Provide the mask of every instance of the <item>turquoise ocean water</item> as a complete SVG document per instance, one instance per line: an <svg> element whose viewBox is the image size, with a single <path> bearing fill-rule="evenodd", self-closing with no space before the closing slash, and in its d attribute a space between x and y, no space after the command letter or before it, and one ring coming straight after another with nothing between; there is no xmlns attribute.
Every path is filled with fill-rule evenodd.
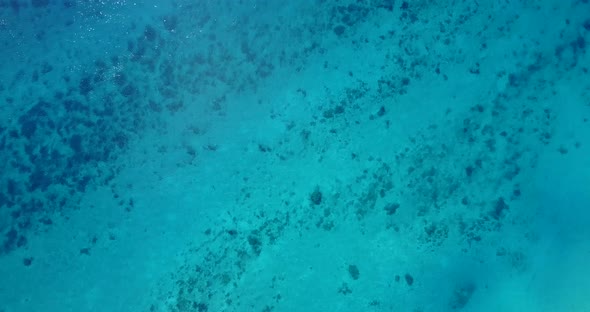
<svg viewBox="0 0 590 312"><path fill-rule="evenodd" d="M590 4L588 0L488 1L361 0L317 1L194 0L188 1L0 0L0 312L81 311L211 312L386 311L590 311Z"/></svg>

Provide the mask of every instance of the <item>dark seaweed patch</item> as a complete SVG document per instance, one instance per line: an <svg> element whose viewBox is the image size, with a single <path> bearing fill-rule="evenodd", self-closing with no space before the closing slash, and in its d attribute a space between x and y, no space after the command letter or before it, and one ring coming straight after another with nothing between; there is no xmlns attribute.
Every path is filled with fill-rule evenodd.
<svg viewBox="0 0 590 312"><path fill-rule="evenodd" d="M63 103L65 109L69 112L83 111L87 111L88 109L82 102L75 100L65 100Z"/></svg>
<svg viewBox="0 0 590 312"><path fill-rule="evenodd" d="M92 79L89 77L85 77L81 79L79 83L79 93L85 96L93 90L92 83Z"/></svg>
<svg viewBox="0 0 590 312"><path fill-rule="evenodd" d="M69 143L70 146L75 153L81 153L83 152L82 143L82 138L80 135L76 134L77 135L74 135L70 138Z"/></svg>
<svg viewBox="0 0 590 312"><path fill-rule="evenodd" d="M335 27L334 27L333 31L336 35L340 37L341 36L343 35L346 29L343 25L339 25Z"/></svg>
<svg viewBox="0 0 590 312"><path fill-rule="evenodd" d="M31 3L34 8L41 8L45 7L49 5L49 0L31 0Z"/></svg>
<svg viewBox="0 0 590 312"><path fill-rule="evenodd" d="M127 81L126 75L123 73L118 73L114 76L113 80L117 86L121 87L124 86Z"/></svg>
<svg viewBox="0 0 590 312"><path fill-rule="evenodd" d="M132 84L127 84L121 91L121 95L122 95L127 98L133 97L137 92L137 88Z"/></svg>
<svg viewBox="0 0 590 312"><path fill-rule="evenodd" d="M151 42L155 40L157 36L157 32L156 31L152 26L148 25L147 25L144 30L144 36L147 40Z"/></svg>
<svg viewBox="0 0 590 312"><path fill-rule="evenodd" d="M0 255L8 253L27 244L27 240L24 236L20 235L16 229L12 228L4 234L4 240L0 248Z"/></svg>
<svg viewBox="0 0 590 312"><path fill-rule="evenodd" d="M167 31L172 32L176 30L178 23L178 18L175 16L165 16L162 20L164 27Z"/></svg>
<svg viewBox="0 0 590 312"><path fill-rule="evenodd" d="M500 197L496 201L494 205L494 209L492 210L491 215L494 219L498 220L503 216L505 211L509 209L509 205L505 202L504 198Z"/></svg>
<svg viewBox="0 0 590 312"><path fill-rule="evenodd" d="M412 286L414 282L414 278L409 274L405 274L404 277L406 282L408 286Z"/></svg>
<svg viewBox="0 0 590 312"><path fill-rule="evenodd" d="M27 120L21 123L21 135L29 139L34 135L37 129L37 125L36 121L31 120Z"/></svg>
<svg viewBox="0 0 590 312"><path fill-rule="evenodd" d="M358 280L360 275L360 272L357 266L355 265L349 265L348 268L348 272L350 276L353 280Z"/></svg>
<svg viewBox="0 0 590 312"><path fill-rule="evenodd" d="M41 74L46 74L52 71L53 70L53 66L52 66L47 62L43 62L41 66Z"/></svg>
<svg viewBox="0 0 590 312"><path fill-rule="evenodd" d="M84 192L86 189L89 183L92 180L90 176L86 175L77 181L76 186L77 191L80 192Z"/></svg>
<svg viewBox="0 0 590 312"><path fill-rule="evenodd" d="M42 190L40 191L45 191L51 184L51 178L42 170L38 168L30 174L29 179L29 191L34 191L38 189Z"/></svg>
<svg viewBox="0 0 590 312"><path fill-rule="evenodd" d="M14 199L16 196L20 195L21 192L16 181L12 179L8 179L6 183L6 191L9 196Z"/></svg>

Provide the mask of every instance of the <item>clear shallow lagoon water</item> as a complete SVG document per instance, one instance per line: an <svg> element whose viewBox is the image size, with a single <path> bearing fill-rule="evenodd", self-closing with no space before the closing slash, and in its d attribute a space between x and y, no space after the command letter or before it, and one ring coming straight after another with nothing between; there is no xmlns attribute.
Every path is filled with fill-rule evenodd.
<svg viewBox="0 0 590 312"><path fill-rule="evenodd" d="M287 1L131 1L3 0L0 9L0 311L260 311L590 311L590 78L590 3L586 1Z"/></svg>

